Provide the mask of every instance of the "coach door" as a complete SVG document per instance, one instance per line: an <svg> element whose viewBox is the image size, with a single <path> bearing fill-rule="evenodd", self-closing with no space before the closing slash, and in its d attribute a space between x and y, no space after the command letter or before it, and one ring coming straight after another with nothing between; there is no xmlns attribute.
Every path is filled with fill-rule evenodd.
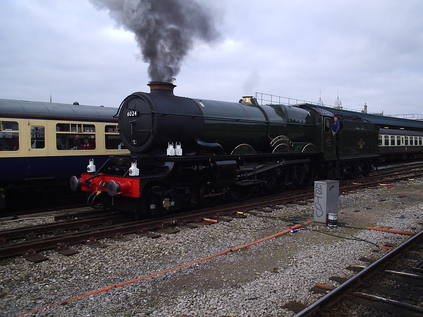
<svg viewBox="0 0 423 317"><path fill-rule="evenodd" d="M333 120L331 117L322 117L323 126L322 129L323 129L322 134L322 150L324 154L325 159L328 160L336 159L335 137L333 135L331 129L331 124Z"/></svg>
<svg viewBox="0 0 423 317"><path fill-rule="evenodd" d="M29 156L45 156L47 152L46 143L46 124L42 121L35 120L28 122L27 139L27 144L28 148Z"/></svg>
<svg viewBox="0 0 423 317"><path fill-rule="evenodd" d="M29 120L28 123L25 135L28 155L26 159L27 161L26 165L26 169L27 179L33 179L44 178L47 174L53 170L53 166L49 163L48 150L46 142L47 126L44 120Z"/></svg>

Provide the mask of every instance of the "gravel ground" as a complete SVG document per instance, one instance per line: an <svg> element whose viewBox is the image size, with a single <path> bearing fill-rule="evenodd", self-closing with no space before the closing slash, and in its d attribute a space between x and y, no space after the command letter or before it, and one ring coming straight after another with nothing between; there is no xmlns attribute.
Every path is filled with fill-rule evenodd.
<svg viewBox="0 0 423 317"><path fill-rule="evenodd" d="M358 259L365 257L375 260L387 252L374 246L384 244L398 245L408 237L381 232L362 230L357 227L376 225L417 232L423 229L423 178L418 180L399 183L392 187L379 187L341 196L338 220L341 226L329 229L322 225L312 225L298 231L225 255L181 269L74 301L63 305L56 305L32 314L38 316L293 316L293 312L283 307L292 301L310 304L322 295L311 293L311 289L317 281L337 285L328 278L335 276L347 277L354 274L345 268L353 264L366 264ZM66 257L52 251L43 253L50 260L36 264L31 263L22 258L7 259L0 262L0 316L13 316L47 304L55 303L118 283L128 281L151 274L249 242L285 229L290 225L303 222L313 217L312 203L304 205L278 206L272 213L256 209L246 218L237 218L227 222L190 228L183 227L178 234L163 234L159 239L152 239L146 236L128 235L129 241L101 240L108 248L93 248L83 245L75 247L79 252L76 256ZM13 220L1 226L14 226Z"/></svg>

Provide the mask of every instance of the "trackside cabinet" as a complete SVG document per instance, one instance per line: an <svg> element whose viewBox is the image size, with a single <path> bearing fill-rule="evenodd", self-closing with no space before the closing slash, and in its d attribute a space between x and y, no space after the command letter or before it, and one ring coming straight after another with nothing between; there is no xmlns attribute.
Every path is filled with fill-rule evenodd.
<svg viewBox="0 0 423 317"><path fill-rule="evenodd" d="M326 223L327 221L328 214L333 214L337 215L339 206L339 181L335 180L324 180L320 181L314 181L314 221L321 223Z"/></svg>

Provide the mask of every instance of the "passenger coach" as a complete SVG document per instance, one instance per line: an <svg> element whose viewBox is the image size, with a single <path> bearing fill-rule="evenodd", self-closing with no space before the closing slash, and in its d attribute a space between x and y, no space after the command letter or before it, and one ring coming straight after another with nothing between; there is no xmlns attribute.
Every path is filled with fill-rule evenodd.
<svg viewBox="0 0 423 317"><path fill-rule="evenodd" d="M116 118L112 118L116 112L116 108L97 106L84 106L76 103L72 105L66 104L14 100L0 99L0 208L5 205L4 198L6 191L33 184L40 186L47 181L67 181L69 176L86 169L89 159L93 159L97 166L102 164L108 156L127 153L120 141Z"/></svg>

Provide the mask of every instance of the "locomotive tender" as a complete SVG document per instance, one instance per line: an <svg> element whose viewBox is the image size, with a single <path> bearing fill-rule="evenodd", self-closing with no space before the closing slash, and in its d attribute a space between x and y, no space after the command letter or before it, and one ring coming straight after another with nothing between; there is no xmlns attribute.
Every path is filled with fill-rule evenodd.
<svg viewBox="0 0 423 317"><path fill-rule="evenodd" d="M194 206L211 199L236 199L252 193L276 191L288 184L303 185L314 179L339 176L335 172L353 175L367 174L379 159L378 146L379 127L365 117L353 112L342 113L342 131L335 136L331 128L335 111L310 104L290 106L279 104L259 105L254 97L244 97L237 103L179 97L173 94L174 85L170 83L150 82L150 93L136 92L123 99L118 112L118 120L121 139L132 154L124 156L112 157L97 171L91 165L90 172L71 179L71 188L89 192L88 203L93 204L100 203L137 214L148 211L181 209L186 206Z"/></svg>

